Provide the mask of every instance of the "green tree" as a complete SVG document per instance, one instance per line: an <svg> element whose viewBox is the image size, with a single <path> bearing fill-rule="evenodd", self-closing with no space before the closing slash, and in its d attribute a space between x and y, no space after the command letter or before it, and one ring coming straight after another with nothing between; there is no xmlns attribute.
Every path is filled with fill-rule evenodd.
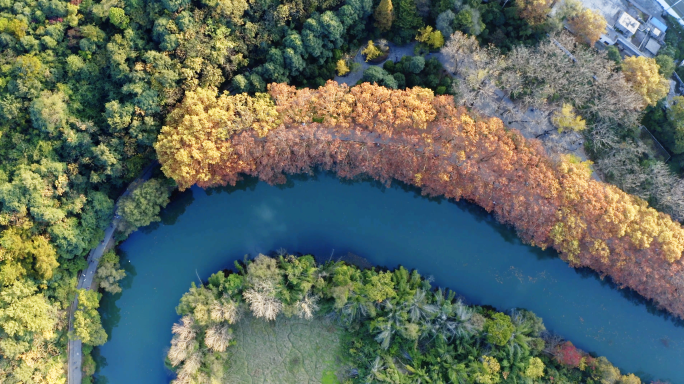
<svg viewBox="0 0 684 384"><path fill-rule="evenodd" d="M120 269L119 258L114 251L111 250L103 255L99 263L95 278L98 282L100 287L107 292L114 294L121 292L121 288L118 283L122 279L126 276L126 272L122 269Z"/></svg>
<svg viewBox="0 0 684 384"><path fill-rule="evenodd" d="M104 344L107 340L107 335L102 326L99 312L97 311L101 294L91 290L79 289L77 294L78 296L78 306L74 313L73 326L73 333L71 337L79 339L85 344L96 346Z"/></svg>
<svg viewBox="0 0 684 384"><path fill-rule="evenodd" d="M424 68L425 66L425 59L421 56L414 56L410 58L410 59L406 64L405 69L413 73L417 74L421 72Z"/></svg>
<svg viewBox="0 0 684 384"><path fill-rule="evenodd" d="M0 326L6 335L12 338L21 338L25 337L30 340L30 337L35 334L42 334L46 335L52 332L54 328L56 320L56 314L55 310L43 294L37 292L37 288L35 284L28 280L19 280L0 290Z"/></svg>
<svg viewBox="0 0 684 384"><path fill-rule="evenodd" d="M493 315L492 318L487 320L484 329L486 333L487 341L491 344L499 346L503 346L507 344L511 337L515 328L509 316L499 312Z"/></svg>
<svg viewBox="0 0 684 384"><path fill-rule="evenodd" d="M30 112L32 123L35 128L50 134L56 134L58 130L66 125L68 113L66 99L65 95L59 92L53 93L49 91L43 91L40 96L31 103Z"/></svg>
<svg viewBox="0 0 684 384"><path fill-rule="evenodd" d="M123 9L117 7L113 7L109 9L109 21L115 26L120 29L126 29L128 26L130 20L128 16L127 17Z"/></svg>
<svg viewBox="0 0 684 384"><path fill-rule="evenodd" d="M394 27L412 31L411 35L415 35L414 31L423 25L422 18L418 14L414 0L397 0L396 19L393 24Z"/></svg>
<svg viewBox="0 0 684 384"><path fill-rule="evenodd" d="M154 222L160 221L159 212L168 204L171 191L175 186L168 181L163 181L159 179L152 179L147 181L132 191L129 196L123 197L118 204L117 213L121 218L117 225L117 229L127 235L134 231L139 227L146 226Z"/></svg>
<svg viewBox="0 0 684 384"><path fill-rule="evenodd" d="M669 108L666 113L667 117L667 120L672 128L672 139L674 143L672 150L675 153L684 153L684 97L680 96L675 96L671 102Z"/></svg>
<svg viewBox="0 0 684 384"><path fill-rule="evenodd" d="M659 67L659 73L668 80L671 77L676 67L673 58L669 56L660 54L662 55L655 56L655 60Z"/></svg>
<svg viewBox="0 0 684 384"><path fill-rule="evenodd" d="M372 66L364 71L361 81L364 82L374 83L392 89L396 89L398 86L396 79L386 71L378 66Z"/></svg>
<svg viewBox="0 0 684 384"><path fill-rule="evenodd" d="M616 64L620 64L622 60L622 58L620 54L618 49L613 45L607 47L606 52L609 59L614 61Z"/></svg>
<svg viewBox="0 0 684 384"><path fill-rule="evenodd" d="M390 30L394 21L395 16L394 11L394 7L391 0L381 0L380 4L377 7L374 12L375 26L378 27L381 31L385 32Z"/></svg>

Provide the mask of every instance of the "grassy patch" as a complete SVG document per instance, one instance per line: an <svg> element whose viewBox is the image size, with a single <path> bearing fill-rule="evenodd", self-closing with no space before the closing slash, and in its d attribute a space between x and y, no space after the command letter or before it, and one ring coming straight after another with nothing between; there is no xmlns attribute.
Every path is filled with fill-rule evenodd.
<svg viewBox="0 0 684 384"><path fill-rule="evenodd" d="M339 384L338 376L343 370L345 360L341 346L344 330L322 319L316 319L309 321L297 318L290 319L279 317L277 321L271 323L245 315L235 330L236 344L229 349L231 353L224 382L229 383L314 383Z"/></svg>

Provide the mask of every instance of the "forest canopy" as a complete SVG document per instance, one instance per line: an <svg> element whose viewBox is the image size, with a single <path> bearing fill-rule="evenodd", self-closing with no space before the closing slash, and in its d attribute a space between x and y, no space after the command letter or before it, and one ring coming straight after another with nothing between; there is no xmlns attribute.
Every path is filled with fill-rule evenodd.
<svg viewBox="0 0 684 384"><path fill-rule="evenodd" d="M0 271L0 310L4 317L0 325L0 383L66 383L67 341L83 340L85 383L95 368L91 347L107 341L97 311L100 296L76 289L78 272L86 268L88 253L101 242L109 225L116 224L116 241L140 227L159 221L159 211L169 200L177 182L182 190L192 184L215 185L234 180L239 171L257 172L270 181L282 180L282 172L308 171L314 163L331 168L336 161L343 177L368 172L386 182L395 177L441 194L445 191L431 184L438 178L456 178L455 168L424 172L417 164L430 165L395 152L385 160L402 159L402 163L384 163L373 142L339 144L335 140L357 139L347 131L320 131L333 147L287 147L293 138L281 128L297 125L305 131L339 117L335 130L363 125L362 135L377 134L402 142L406 147L441 142L432 130L452 105L439 95L454 93L463 88L429 55L458 31L473 35L484 46L494 44L502 53L515 52L522 45L533 46L562 27L563 18L577 15L566 10L547 18L551 1L369 0L0 0ZM577 265L589 265L641 290L648 297L671 298L680 282L677 261L680 243L678 227L637 200L615 191L626 213L625 228L612 226L590 235L592 228L557 227L553 238L549 224L573 222L576 206L555 218L547 206L538 229L533 219L519 228L523 236L536 244L557 246ZM417 56L391 60L364 73L365 81L397 86L403 93L362 85L354 91L334 90L325 83L337 74L354 72L353 57L362 46L383 37L399 45L417 40ZM653 184L651 175L669 175L663 165L637 180L616 171L613 180L676 218L681 220L684 204ZM475 193L484 193L480 203L512 223L516 214L480 184L468 188L459 184L446 195L474 199ZM99 263L96 282L106 294L119 292L118 282L126 275L115 254L106 254ZM123 192L158 156L171 180L160 174ZM645 252L656 261L650 274L631 275L635 252ZM611 156L603 164L631 161L626 169L641 167L636 149L621 157ZM314 110L299 98L317 97L321 85L330 90L331 104L316 102ZM338 151L323 162L309 162L307 150ZM255 143L266 144L263 169L256 170ZM378 157L361 168L346 168L361 158L360 150ZM70 306L78 296L84 299L74 309L75 331L69 333ZM303 88L300 95L280 86L267 86L273 82ZM602 242L624 229L623 242ZM284 108L298 105L307 110L300 117ZM539 159L542 168L558 177L558 169ZM664 259L648 253L662 245ZM282 135L282 146L271 147L275 135ZM557 207L558 191L554 189L550 206ZM667 60L658 59L659 71L667 70ZM528 150L534 168L538 149ZM573 174L585 174L581 166L571 165ZM582 105L574 105L576 113L583 114ZM460 112L452 119L469 119ZM469 162L471 172L480 166ZM664 274L664 265L675 266ZM600 263L592 255L603 255ZM381 173L378 164L389 168Z"/></svg>

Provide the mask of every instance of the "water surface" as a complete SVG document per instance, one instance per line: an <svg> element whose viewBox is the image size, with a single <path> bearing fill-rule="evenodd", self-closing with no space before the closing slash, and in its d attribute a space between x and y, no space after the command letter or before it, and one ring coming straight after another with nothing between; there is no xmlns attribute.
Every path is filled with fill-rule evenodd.
<svg viewBox="0 0 684 384"><path fill-rule="evenodd" d="M647 379L668 379L675 383L684 383L684 328L627 292L616 289L590 272L572 270L551 251L543 251L520 243L513 230L498 224L490 215L473 205L425 198L410 190L399 187L383 188L372 182L345 183L326 173L313 178L298 178L285 187L275 187L249 179L236 187L206 191L196 188L179 195L164 211L162 223L135 233L120 247L124 254L121 262L130 273L123 283L123 293L103 299L102 313L110 341L99 349L100 381L112 384L166 384L173 378L163 362L171 337L170 328L178 319L174 308L192 281L206 280L210 274L233 265L234 260L283 248L291 252L311 253L323 258L337 258L350 252L368 259L371 263L391 268L401 265L433 277L435 284L452 288L472 303L492 305L502 310L517 307L530 309L543 318L547 328L567 338L580 348L605 356L624 371L634 372Z"/></svg>

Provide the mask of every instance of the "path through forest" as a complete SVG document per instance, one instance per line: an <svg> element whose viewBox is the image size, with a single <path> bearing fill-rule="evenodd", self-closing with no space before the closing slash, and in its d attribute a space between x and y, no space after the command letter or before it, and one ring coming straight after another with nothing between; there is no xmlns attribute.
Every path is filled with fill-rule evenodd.
<svg viewBox="0 0 684 384"><path fill-rule="evenodd" d="M114 216L110 225L105 231L104 239L94 248L90 252L87 259L88 263L88 267L79 274L77 289L92 289L93 278L98 267L99 261L112 239L118 223L120 219L116 214L118 203L122 197L129 195L131 191L141 183L149 179L154 168L159 164L155 161L144 169L141 175L129 185L125 192L121 195L114 208L113 213ZM81 384L82 380L82 344L81 340L70 339L68 343L68 384ZM78 304L77 296L72 303L69 310L69 333L73 332L73 316Z"/></svg>

